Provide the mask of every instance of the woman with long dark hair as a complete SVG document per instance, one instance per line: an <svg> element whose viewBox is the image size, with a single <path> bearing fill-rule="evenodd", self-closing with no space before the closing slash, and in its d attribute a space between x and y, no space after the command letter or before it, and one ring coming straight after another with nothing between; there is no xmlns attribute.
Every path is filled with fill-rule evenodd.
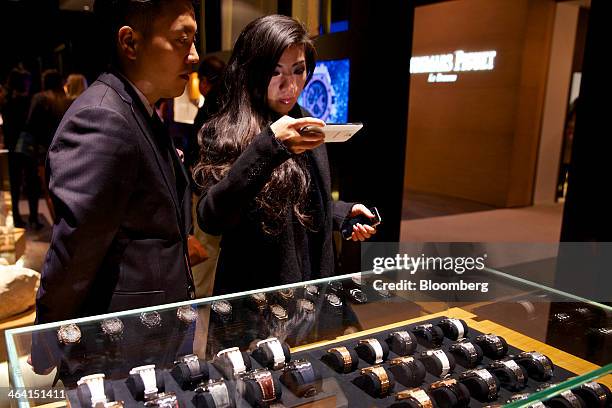
<svg viewBox="0 0 612 408"><path fill-rule="evenodd" d="M259 18L248 24L238 38L224 74L219 92L219 109L203 127L199 136L201 145L200 160L194 170L194 178L204 191L197 208L198 221L202 230L212 235L222 235L214 288L215 295L330 276L334 273L332 229L338 230L347 217L362 214L373 216L365 206L331 200L329 166L322 132L304 131L307 126L322 127L324 122L304 115L296 100L315 69L315 48L306 30L299 22L286 16L272 15ZM357 225L353 231L352 240L365 240L375 233L375 229L366 225Z"/></svg>

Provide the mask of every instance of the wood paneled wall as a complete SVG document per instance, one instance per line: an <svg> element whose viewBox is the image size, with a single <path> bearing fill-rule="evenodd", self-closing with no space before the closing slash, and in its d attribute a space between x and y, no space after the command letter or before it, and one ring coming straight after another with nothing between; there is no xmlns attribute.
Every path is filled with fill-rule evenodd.
<svg viewBox="0 0 612 408"><path fill-rule="evenodd" d="M501 207L530 205L532 200L538 145L555 8L554 0L460 0L419 7L415 12L412 56L450 53L456 50L473 51L497 50L493 71L459 72L455 83L427 83L427 74L411 75L404 188L457 197Z"/></svg>

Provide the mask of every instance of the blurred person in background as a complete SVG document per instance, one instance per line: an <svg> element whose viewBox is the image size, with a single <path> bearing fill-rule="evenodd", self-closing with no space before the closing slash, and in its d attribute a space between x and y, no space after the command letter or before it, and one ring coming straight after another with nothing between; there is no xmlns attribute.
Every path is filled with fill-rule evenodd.
<svg viewBox="0 0 612 408"><path fill-rule="evenodd" d="M25 149L29 152L27 155L26 173L39 179L39 183L28 192L28 200L30 212L29 223L35 229L39 229L43 226L40 222L38 216L38 203L42 188L52 219L55 218L52 204L47 191L44 165L50 143L61 120L69 105L69 101L64 90L63 79L60 73L54 69L50 69L43 72L42 79L42 91L33 96L30 111L26 125L26 130L32 137L32 146Z"/></svg>
<svg viewBox="0 0 612 408"><path fill-rule="evenodd" d="M19 204L24 177L24 169L27 159L24 155L16 151L17 142L21 134L25 127L30 107L31 98L30 94L31 78L31 74L22 67L18 66L9 73L6 83L6 100L2 112L3 121L4 145L9 152L8 156L9 166L9 175L11 187L11 196L14 227L26 228L26 224L20 213ZM38 185L38 178L26 179L26 189L30 189L29 183Z"/></svg>
<svg viewBox="0 0 612 408"><path fill-rule="evenodd" d="M198 70L199 86L199 90L204 99L202 106L199 109L194 121L192 131L189 135L185 153L185 163L188 169L193 169L199 158L199 145L197 137L199 131L205 122L218 108L217 97L216 93L221 74L226 64L219 58L215 56L207 56L201 60ZM193 188L197 187L194 182Z"/></svg>
<svg viewBox="0 0 612 408"><path fill-rule="evenodd" d="M70 74L67 79L64 88L68 100L70 104L87 89L88 85L85 76L78 74Z"/></svg>

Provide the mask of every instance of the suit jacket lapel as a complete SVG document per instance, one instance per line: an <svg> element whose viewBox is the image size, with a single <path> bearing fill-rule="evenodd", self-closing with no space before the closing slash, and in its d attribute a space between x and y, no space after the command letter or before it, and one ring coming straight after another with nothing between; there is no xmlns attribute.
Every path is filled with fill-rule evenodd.
<svg viewBox="0 0 612 408"><path fill-rule="evenodd" d="M122 98L130 105L132 113L142 133L150 146L155 158L158 167L163 177L165 183L172 198L178 220L183 221L183 216L176 189L176 181L172 173L172 169L165 165L166 161L163 157L156 141L152 127L151 120L147 118L147 112L140 99L135 93L130 84L126 83L119 76L112 73L108 73L101 76L99 80L110 86L117 91ZM173 143L171 155L177 156ZM181 173L181 177L186 177L184 170ZM171 167L174 164L170 163Z"/></svg>

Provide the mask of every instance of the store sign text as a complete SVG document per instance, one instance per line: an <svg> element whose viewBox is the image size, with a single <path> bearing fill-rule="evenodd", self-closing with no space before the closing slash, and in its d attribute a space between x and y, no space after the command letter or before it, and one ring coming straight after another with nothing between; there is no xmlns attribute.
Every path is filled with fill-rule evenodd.
<svg viewBox="0 0 612 408"><path fill-rule="evenodd" d="M428 73L428 82L456 82L458 74L446 74L453 72L486 71L493 70L497 52L493 50L489 51L469 52L465 52L461 50L457 50L452 53L426 56L416 56L411 58L410 65L410 73L415 74Z"/></svg>

